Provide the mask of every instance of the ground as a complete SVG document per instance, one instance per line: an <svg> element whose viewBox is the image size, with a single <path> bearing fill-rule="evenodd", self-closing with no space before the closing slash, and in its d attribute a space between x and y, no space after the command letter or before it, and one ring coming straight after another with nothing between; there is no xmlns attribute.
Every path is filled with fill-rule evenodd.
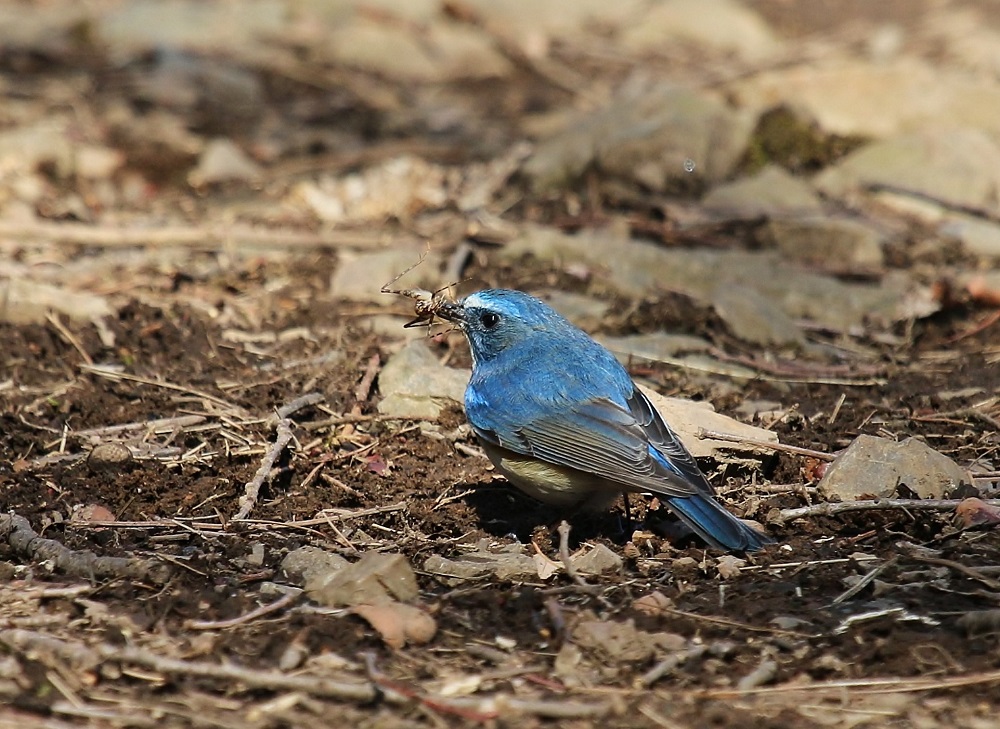
<svg viewBox="0 0 1000 729"><path fill-rule="evenodd" d="M399 347L366 319L374 307L339 299L328 285L344 254L336 246L308 245L258 254L199 244L162 257L151 243L143 257L112 259L104 246L71 241L52 254L18 241L4 249L11 266L78 266L77 288L116 299L105 329L66 316L0 325L0 504L44 538L79 552L158 565L138 575L122 562L81 573L35 543L17 542L13 520L0 521L0 685L2 726L444 726L473 724L650 727L992 726L999 704L992 690L1000 679L994 611L1000 598L1000 531L960 528L953 510L892 508L783 520L779 510L817 503L823 455L839 452L861 434L920 439L964 467L995 462L997 407L972 408L999 388L994 307L956 290L937 313L851 335L877 385L819 384L823 362L785 350L764 351L729 334L712 309L673 291L627 297L531 256L513 263L482 245L463 272L463 292L487 286L575 291L612 305L592 333L620 335L659 331L699 334L730 355L754 361L764 376L796 363L797 376L734 380L661 364L632 364L632 375L662 393L711 401L719 411L775 431L783 444L818 452L818 457L783 451L700 463L732 510L763 525L776 542L734 567L674 526L654 501L632 497L630 524L621 504L602 514L565 514L540 506L504 483L463 432L462 408L452 402L430 435L419 422L381 417L378 371ZM275 591L273 584L299 584L280 569L286 554L308 544L354 560L365 550L402 554L416 572L420 605L438 624L431 642L393 648L360 616ZM515 543L560 562L558 525L570 521L570 549L601 543L625 559L620 571L600 576L446 582L423 566L430 555L456 558L485 543L495 550ZM92 83L98 110L118 93L113 67L97 59L9 53L1 68L56 86ZM222 185L184 194L163 159L140 161L132 149L131 165L164 173L147 214L182 210L192 225L210 227L219 208L239 208L245 187ZM515 177L518 198L506 218L577 229L616 213L614 198L575 197L584 208L532 192ZM316 110L316 88L305 82L268 96L287 124L303 124L301 155L282 164L363 166L363 158L314 160L307 139ZM932 281L932 264L964 254L919 245L934 234L917 226L890 256L888 266ZM400 146L419 147L419 130L381 128L349 93L342 102L379 157ZM232 519L277 436L278 409L314 393L290 415L291 443L280 451L247 518ZM684 244L754 249L756 221L685 235ZM787 32L807 32L811 21L784 2L749 3ZM437 330L428 346L452 367L471 366L462 337ZM513 115L541 103L540 80L526 73L503 90L522 105ZM651 209L624 204L634 230L661 224ZM739 409L746 401L773 401L778 412L755 416ZM993 481L984 477L954 496L990 496ZM319 675L359 687L357 697L311 681ZM484 120L483 134L507 138L509 119ZM130 454L94 447L118 441L129 423ZM448 258L459 246L442 233L435 247ZM587 639L595 624L614 626L614 637ZM844 344L838 333L816 331L812 342ZM462 91L487 103L494 94L473 86ZM61 201L65 183L52 172L53 199ZM413 303L398 297L393 310L406 314Z"/></svg>

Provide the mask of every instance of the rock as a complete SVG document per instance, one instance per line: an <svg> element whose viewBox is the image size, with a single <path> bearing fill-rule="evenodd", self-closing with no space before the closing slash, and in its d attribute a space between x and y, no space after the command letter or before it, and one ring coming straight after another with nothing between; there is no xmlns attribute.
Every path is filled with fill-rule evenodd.
<svg viewBox="0 0 1000 729"><path fill-rule="evenodd" d="M621 43L626 50L641 54L655 54L668 44L684 42L722 54L732 54L749 61L758 61L773 55L781 49L781 43L769 26L759 15L735 0L666 0L650 6L639 22L632 23L621 36Z"/></svg>
<svg viewBox="0 0 1000 729"><path fill-rule="evenodd" d="M507 75L512 69L510 62L497 50L494 41L487 35L467 25L438 19L419 28L402 23L389 23L361 15L335 24L327 43L323 43L322 52L337 64L358 68L394 79L417 82L443 83L465 79L489 79Z"/></svg>
<svg viewBox="0 0 1000 729"><path fill-rule="evenodd" d="M809 184L778 166L768 165L755 175L717 186L704 196L702 203L706 210L716 218L744 220L765 217L771 218L822 213L822 202Z"/></svg>
<svg viewBox="0 0 1000 729"><path fill-rule="evenodd" d="M913 437L900 442L862 434L831 463L817 488L825 498L846 501L873 497L892 498L899 495L898 488L904 486L920 498L940 499L953 488L970 481L968 474L950 459Z"/></svg>
<svg viewBox="0 0 1000 729"><path fill-rule="evenodd" d="M598 544L582 555L571 557L570 561L581 574L598 575L619 571L623 565L623 561L621 557L603 544Z"/></svg>
<svg viewBox="0 0 1000 729"><path fill-rule="evenodd" d="M535 294L574 324L585 329L592 327L600 323L610 307L608 303L583 295L551 289L539 292Z"/></svg>
<svg viewBox="0 0 1000 729"><path fill-rule="evenodd" d="M459 586L465 581L490 577L507 582L536 580L538 576L538 569L533 557L524 553L522 545L516 544L498 551L489 551L483 544L477 551L466 554L457 559L448 559L439 555L432 555L424 562L423 569L448 586Z"/></svg>
<svg viewBox="0 0 1000 729"><path fill-rule="evenodd" d="M751 288L724 285L715 290L712 299L712 305L734 335L745 341L766 346L774 345L781 346L795 345L800 346L805 344L805 338L797 325L775 302Z"/></svg>
<svg viewBox="0 0 1000 729"><path fill-rule="evenodd" d="M939 234L958 239L966 250L973 254L993 259L1000 259L1000 227L997 223L973 216L952 213L947 216L939 227Z"/></svg>
<svg viewBox="0 0 1000 729"><path fill-rule="evenodd" d="M19 277L5 280L0 279L0 321L18 324L45 322L48 314L53 311L66 316L78 322L85 322L110 315L114 311L105 298L91 293L74 291Z"/></svg>
<svg viewBox="0 0 1000 729"><path fill-rule="evenodd" d="M622 622L609 620L583 620L572 628L572 641L580 647L600 655L605 659L612 662L640 663L653 657L657 650L674 651L680 650L687 646L687 641L683 636L663 632L651 633L636 629L633 619Z"/></svg>
<svg viewBox="0 0 1000 729"><path fill-rule="evenodd" d="M381 414L392 417L420 419L436 419L444 409L463 402L465 389L471 374L468 370L450 368L440 364L423 340L414 340L390 358L379 375L379 390L382 396L377 408Z"/></svg>
<svg viewBox="0 0 1000 729"><path fill-rule="evenodd" d="M349 564L347 560L337 554L313 546L303 546L288 553L282 561L281 568L287 577L300 585L313 584L327 580L329 575L342 569Z"/></svg>
<svg viewBox="0 0 1000 729"><path fill-rule="evenodd" d="M381 287L399 274L419 261L423 255L424 260L393 285L396 289L423 288L433 291L440 286L440 272L442 261L440 254L420 246L396 246L392 248L374 252L354 253L345 250L341 253L337 268L331 278L330 293L333 297L388 306L395 306L412 307L412 300L399 298L381 293Z"/></svg>
<svg viewBox="0 0 1000 729"><path fill-rule="evenodd" d="M118 61L153 49L170 48L199 49L215 53L222 57L242 56L251 61L259 52L262 38L271 37L284 26L290 10L284 0L247 0L236 5L205 3L200 0L175 0L169 3L158 0L136 0L128 3L111 6L92 23L93 42L107 49Z"/></svg>
<svg viewBox="0 0 1000 729"><path fill-rule="evenodd" d="M874 64L864 60L833 59L827 62L798 64L735 81L727 89L740 107L757 114L780 105L787 105L803 110L828 132L841 135L857 135L880 138L929 128L944 129L965 126L978 128L988 135L1000 136L1000 87L992 79L906 56L884 64Z"/></svg>
<svg viewBox="0 0 1000 729"><path fill-rule="evenodd" d="M395 601L410 601L417 597L418 589L414 572L403 555L377 552L366 552L359 561L321 576L308 580L305 586L306 592L311 599L330 607L385 604Z"/></svg>
<svg viewBox="0 0 1000 729"><path fill-rule="evenodd" d="M620 337L601 335L595 339L618 356L624 364L634 357L662 362L669 361L682 355L697 352L708 352L712 347L711 343L704 339L691 335L670 334L665 332L651 332Z"/></svg>
<svg viewBox="0 0 1000 729"><path fill-rule="evenodd" d="M783 252L790 258L810 264L839 268L850 266L878 268L883 264L882 235L878 230L862 222L848 219L819 217L794 219L778 219L769 221L762 232L766 241Z"/></svg>
<svg viewBox="0 0 1000 729"><path fill-rule="evenodd" d="M409 220L424 210L441 208L449 202L452 192L448 169L412 156L403 155L366 168L362 171L337 177L321 178L318 182L306 181L298 184L292 189L291 200L303 203L323 221L334 223L373 221L380 222L392 218Z"/></svg>
<svg viewBox="0 0 1000 729"><path fill-rule="evenodd" d="M210 141L200 155L197 165L188 175L188 181L194 187L226 182L239 182L250 183L260 179L262 173L261 168L240 149L235 143L228 139L221 138Z"/></svg>
<svg viewBox="0 0 1000 729"><path fill-rule="evenodd" d="M746 565L746 560L732 555L725 555L716 559L716 565L721 579L724 580L739 576L742 567Z"/></svg>
<svg viewBox="0 0 1000 729"><path fill-rule="evenodd" d="M537 191L559 189L573 182L590 166L595 164L608 176L630 181L660 192L693 186L696 182L686 167L694 160L698 180L712 182L720 180L730 173L746 147L752 130L753 119L734 111L717 98L706 93L666 86L649 89L636 84L625 90L604 109L581 115L565 129L539 142L534 154L524 165L522 170Z"/></svg>
<svg viewBox="0 0 1000 729"><path fill-rule="evenodd" d="M520 47L533 58L546 55L549 38L555 36L564 39L578 38L594 27L606 28L628 27L649 10L644 0L622 0L611 4L603 0L575 0L571 2L538 2L534 0L467 0L466 4L491 32Z"/></svg>
<svg viewBox="0 0 1000 729"><path fill-rule="evenodd" d="M0 168L8 172L16 170L24 172L34 172L44 165L50 166L58 178L65 179L73 172L75 146L71 144L68 131L69 122L61 117L53 117L36 123L17 126L0 131Z"/></svg>
<svg viewBox="0 0 1000 729"><path fill-rule="evenodd" d="M520 237L509 242L500 252L502 259L515 261L527 253L564 267L582 265L594 269L594 275L628 296L671 290L687 295L704 305L711 304L714 293L722 286L750 288L778 306L788 317L808 319L835 329L844 330L860 325L867 319L894 321L909 315L905 296L915 285L901 272L885 276L878 284L847 282L810 271L787 261L785 256L773 251L670 249L630 239L613 230L591 230L572 236L555 231L526 226Z"/></svg>
<svg viewBox="0 0 1000 729"><path fill-rule="evenodd" d="M963 128L945 131L939 129L897 137L863 146L817 176L814 181L819 190L832 197L842 198L873 187L888 187L898 194L909 191L916 197L927 197L955 206L1000 211L1000 144L980 129Z"/></svg>

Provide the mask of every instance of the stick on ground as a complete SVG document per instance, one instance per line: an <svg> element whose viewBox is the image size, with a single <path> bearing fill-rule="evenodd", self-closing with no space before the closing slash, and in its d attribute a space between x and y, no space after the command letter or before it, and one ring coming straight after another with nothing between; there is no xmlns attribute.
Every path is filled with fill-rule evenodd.
<svg viewBox="0 0 1000 729"><path fill-rule="evenodd" d="M33 529L27 519L15 514L0 514L0 538L6 541L16 551L39 561L50 560L59 571L69 575L88 579L116 577L163 584L169 579L171 571L169 567L159 562L131 557L114 557L98 556L93 552L72 550L55 540L41 537Z"/></svg>

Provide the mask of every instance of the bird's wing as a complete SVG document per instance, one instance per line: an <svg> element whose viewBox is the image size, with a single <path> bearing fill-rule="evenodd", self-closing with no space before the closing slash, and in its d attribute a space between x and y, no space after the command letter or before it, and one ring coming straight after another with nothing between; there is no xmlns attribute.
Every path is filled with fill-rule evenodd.
<svg viewBox="0 0 1000 729"><path fill-rule="evenodd" d="M671 497L684 497L699 493L711 495L713 490L688 452L641 392L636 389L624 407L608 399L588 400L554 414L536 418L501 431L477 431L481 437L500 446L559 465L598 475L631 490L648 491Z"/></svg>

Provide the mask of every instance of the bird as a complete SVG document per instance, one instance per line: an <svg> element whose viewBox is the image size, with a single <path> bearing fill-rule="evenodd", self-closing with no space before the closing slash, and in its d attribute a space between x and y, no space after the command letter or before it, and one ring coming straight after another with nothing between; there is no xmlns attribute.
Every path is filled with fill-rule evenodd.
<svg viewBox="0 0 1000 729"><path fill-rule="evenodd" d="M685 523L710 546L725 551L754 552L773 540L733 516L715 499L715 491L687 449L613 354L538 298L514 289L485 289L456 302L441 302L435 313L459 328L468 340L474 365L464 396L465 417L494 467L519 489L545 504L570 510L604 510L623 493L654 493Z"/></svg>

